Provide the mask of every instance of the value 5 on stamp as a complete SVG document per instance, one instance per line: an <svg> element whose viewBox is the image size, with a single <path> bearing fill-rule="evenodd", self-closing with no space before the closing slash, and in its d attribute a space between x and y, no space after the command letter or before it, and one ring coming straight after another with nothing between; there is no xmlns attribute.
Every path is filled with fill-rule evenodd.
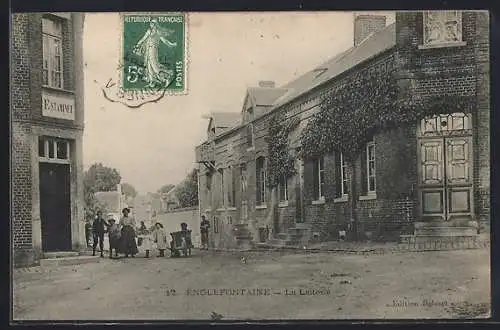
<svg viewBox="0 0 500 330"><path fill-rule="evenodd" d="M186 88L186 44L185 40L186 34L186 16L182 13L172 14L122 14L123 26L122 46L123 64L121 74L121 86L124 91L170 92L175 93L184 92Z"/></svg>

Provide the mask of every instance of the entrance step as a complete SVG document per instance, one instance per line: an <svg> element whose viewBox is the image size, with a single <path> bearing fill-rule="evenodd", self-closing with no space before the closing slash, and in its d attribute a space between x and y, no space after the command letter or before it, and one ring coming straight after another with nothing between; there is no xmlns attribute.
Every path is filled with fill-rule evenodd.
<svg viewBox="0 0 500 330"><path fill-rule="evenodd" d="M100 262L101 257L95 256L72 256L70 257L64 257L44 259L40 259L40 266L45 267L54 267L61 266L76 265L96 262Z"/></svg>
<svg viewBox="0 0 500 330"><path fill-rule="evenodd" d="M277 233L277 238L280 240L288 240L290 237L291 236L287 233L279 233L278 235Z"/></svg>
<svg viewBox="0 0 500 330"><path fill-rule="evenodd" d="M479 248L485 245L480 239L478 235L474 236L438 236L430 235L424 236L400 235L400 241L401 247L410 250L428 250L432 251L447 250L472 249Z"/></svg>
<svg viewBox="0 0 500 330"><path fill-rule="evenodd" d="M79 252L71 251L61 251L59 252L44 252L43 254L43 258L47 259L64 258L71 257L75 257L79 255Z"/></svg>
<svg viewBox="0 0 500 330"><path fill-rule="evenodd" d="M431 227L415 228L415 236L426 236L430 235L435 236L473 236L477 235L477 229L470 227L466 227L436 226Z"/></svg>

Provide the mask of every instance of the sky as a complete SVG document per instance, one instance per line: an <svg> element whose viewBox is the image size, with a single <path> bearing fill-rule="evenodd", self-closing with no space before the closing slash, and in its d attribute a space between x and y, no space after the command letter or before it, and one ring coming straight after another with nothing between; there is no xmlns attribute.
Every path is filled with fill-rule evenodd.
<svg viewBox="0 0 500 330"><path fill-rule="evenodd" d="M259 80L271 80L280 86L308 71L353 45L353 12L243 13L189 13L187 46L188 60L187 72L188 90L187 95L167 95L157 103L147 104L137 109L132 109L118 103L112 103L103 97L101 89L110 78L116 79L120 57L121 27L119 13L89 13L85 15L84 37L85 123L83 146L85 169L97 162L118 169L123 181L132 184L139 193L155 192L164 184L178 184L196 166L194 147L205 140L208 121L201 116L213 112L240 112L247 88L258 85ZM394 21L394 14L386 12L388 25Z"/></svg>

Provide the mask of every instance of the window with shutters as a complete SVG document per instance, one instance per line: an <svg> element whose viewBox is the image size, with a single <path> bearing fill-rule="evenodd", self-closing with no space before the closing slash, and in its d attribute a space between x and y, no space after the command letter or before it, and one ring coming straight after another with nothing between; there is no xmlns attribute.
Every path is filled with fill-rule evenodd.
<svg viewBox="0 0 500 330"><path fill-rule="evenodd" d="M42 19L42 46L43 52L42 81L43 85L56 88L63 88L63 65L62 42L63 38L62 27L62 19L45 18Z"/></svg>
<svg viewBox="0 0 500 330"><path fill-rule="evenodd" d="M318 157L313 160L313 171L314 193L314 197L315 201L324 201L324 186L325 182L324 177L324 157L322 156Z"/></svg>

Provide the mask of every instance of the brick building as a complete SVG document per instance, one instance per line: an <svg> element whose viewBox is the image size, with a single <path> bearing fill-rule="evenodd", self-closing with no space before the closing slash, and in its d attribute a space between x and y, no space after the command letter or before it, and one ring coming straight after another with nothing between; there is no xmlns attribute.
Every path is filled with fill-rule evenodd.
<svg viewBox="0 0 500 330"><path fill-rule="evenodd" d="M200 211L208 216L212 223L212 245L230 247L236 244L234 228L246 227L256 241L278 236L286 236L305 241L336 239L341 230L353 230L352 222L355 217L357 237L395 240L402 234L416 235L425 230L436 232L458 232L462 235L474 235L479 228L489 228L489 110L489 17L487 12L465 11L397 12L395 23L386 26L385 17L362 15L354 19L354 46L278 89L272 82L261 82L258 87L248 89L240 115L241 121L224 130L212 132L210 120L207 141L196 148L196 156L199 163ZM441 115L435 115L390 129L377 131L354 161L346 162L341 152L331 152L313 157L300 157L301 138L308 123L320 111L326 95L333 95L346 86L363 89L360 77L391 75L397 80L399 99L405 101L417 96L423 100L442 95L449 97L449 106L453 106L455 98L468 97L472 104L471 110L463 113L458 110ZM289 153L295 156L295 174L282 179L273 192L267 184L268 145L267 141L270 119L277 113L298 122L288 136Z"/></svg>
<svg viewBox="0 0 500 330"><path fill-rule="evenodd" d="M16 265L34 264L45 252L78 250L85 240L83 225L83 191L82 138L84 122L82 41L84 14L76 13L24 13L12 15L11 44L11 177L11 218L13 258Z"/></svg>

